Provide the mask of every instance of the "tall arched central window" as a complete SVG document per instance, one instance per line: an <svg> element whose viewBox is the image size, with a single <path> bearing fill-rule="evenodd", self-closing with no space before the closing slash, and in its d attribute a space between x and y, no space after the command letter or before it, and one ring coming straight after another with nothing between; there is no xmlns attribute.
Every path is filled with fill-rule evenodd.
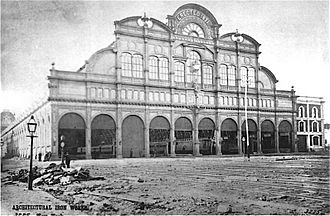
<svg viewBox="0 0 330 216"><path fill-rule="evenodd" d="M189 83L195 81L198 83L201 83L201 58L199 54L195 51L190 51L187 56L188 57L187 64L187 74L186 72L187 78L187 82ZM195 73L197 74L194 74Z"/></svg>

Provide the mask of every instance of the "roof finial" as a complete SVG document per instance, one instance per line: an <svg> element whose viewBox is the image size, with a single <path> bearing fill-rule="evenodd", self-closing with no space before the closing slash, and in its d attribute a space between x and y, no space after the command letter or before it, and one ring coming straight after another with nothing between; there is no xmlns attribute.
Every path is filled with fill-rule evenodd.
<svg viewBox="0 0 330 216"><path fill-rule="evenodd" d="M53 62L51 63L52 67L52 70L55 70L55 62Z"/></svg>

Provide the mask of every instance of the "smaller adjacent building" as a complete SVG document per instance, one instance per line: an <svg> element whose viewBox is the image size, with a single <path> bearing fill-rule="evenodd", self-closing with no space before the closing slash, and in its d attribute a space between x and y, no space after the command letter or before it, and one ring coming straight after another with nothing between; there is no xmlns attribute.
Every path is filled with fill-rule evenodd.
<svg viewBox="0 0 330 216"><path fill-rule="evenodd" d="M314 151L319 150L324 148L325 140L324 120L324 116L323 107L324 101L322 97L318 97L300 96L297 100L297 129L297 133L298 151L302 152L306 151Z"/></svg>
<svg viewBox="0 0 330 216"><path fill-rule="evenodd" d="M325 123L324 126L325 144L324 142L325 146L325 148L328 149L330 149L329 146L330 148L330 125L329 123Z"/></svg>

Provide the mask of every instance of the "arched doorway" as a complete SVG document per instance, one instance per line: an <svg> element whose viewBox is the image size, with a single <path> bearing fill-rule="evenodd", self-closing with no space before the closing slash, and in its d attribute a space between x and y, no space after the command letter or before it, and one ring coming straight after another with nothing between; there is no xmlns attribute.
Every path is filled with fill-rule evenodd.
<svg viewBox="0 0 330 216"><path fill-rule="evenodd" d="M176 142L175 153L178 154L193 154L192 132L192 126L191 122L188 118L184 117L180 117L180 118L176 120L175 125L175 136Z"/></svg>
<svg viewBox="0 0 330 216"><path fill-rule="evenodd" d="M234 120L230 119L226 119L222 122L221 127L221 148L222 154L238 154L237 135L237 125Z"/></svg>
<svg viewBox="0 0 330 216"><path fill-rule="evenodd" d="M170 136L170 125L167 119L163 117L159 116L154 118L153 119L150 124L149 131L150 154L152 156L166 156L169 154L170 150L170 144L169 140Z"/></svg>
<svg viewBox="0 0 330 216"><path fill-rule="evenodd" d="M261 127L261 149L263 153L274 153L276 152L275 141L275 128L273 124L270 120L266 120L262 122Z"/></svg>
<svg viewBox="0 0 330 216"><path fill-rule="evenodd" d="M258 131L256 123L253 120L249 119L248 120L248 125L249 143L249 149L250 153L257 152L257 129ZM241 127L242 133L242 137L245 137L246 139L246 122L245 119ZM247 154L246 148L247 150L247 142L242 143L243 147L242 145L243 152L246 152Z"/></svg>
<svg viewBox="0 0 330 216"><path fill-rule="evenodd" d="M79 115L75 113L70 113L66 114L61 118L59 122L58 133L58 140L60 141L62 136L64 137L64 141L65 145L64 148L64 152L68 152L72 159L85 159L86 152L85 131L85 123L83 118ZM59 145L58 151L58 153L61 157L61 147ZM60 144L60 142L57 143Z"/></svg>
<svg viewBox="0 0 330 216"><path fill-rule="evenodd" d="M215 141L214 133L215 129L215 125L213 121L209 118L203 118L200 122L198 126L198 131L199 129L198 136L200 144L200 153L204 155L212 155L216 154Z"/></svg>
<svg viewBox="0 0 330 216"><path fill-rule="evenodd" d="M114 121L113 118L107 115L103 114L96 116L93 120L91 126L91 152L92 158L108 158L115 157L116 153L115 147L116 145L116 126Z"/></svg>
<svg viewBox="0 0 330 216"><path fill-rule="evenodd" d="M144 124L142 120L137 116L132 115L125 118L122 124L122 154L124 158L133 157L141 157L145 156L145 152L144 151L145 147Z"/></svg>
<svg viewBox="0 0 330 216"><path fill-rule="evenodd" d="M280 152L291 152L292 150L292 127L290 123L287 121L285 120L281 122L279 126L279 144Z"/></svg>

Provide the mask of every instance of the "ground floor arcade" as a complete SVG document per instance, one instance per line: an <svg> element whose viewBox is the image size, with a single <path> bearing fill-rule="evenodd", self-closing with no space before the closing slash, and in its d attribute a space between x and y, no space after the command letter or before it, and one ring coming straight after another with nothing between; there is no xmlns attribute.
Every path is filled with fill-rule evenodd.
<svg viewBox="0 0 330 216"><path fill-rule="evenodd" d="M119 124L117 117L110 114L101 113L90 119L88 124L81 114L73 112L68 112L60 116L57 122L56 134L58 142L54 143L52 151L54 159L59 158L62 150L69 153L74 158L108 158L151 157L185 155L189 154L198 156L203 155L242 154L248 150L253 154L289 152L298 151L293 141L294 134L293 127L290 120L283 119L276 124L273 119L264 119L259 124L252 118L248 120L248 133L246 131L246 124L244 118L237 122L237 119L229 117L216 122L215 118L204 116L194 119L188 116L182 115L172 119L165 115L159 114L152 117L149 121L137 114L130 113L123 117ZM59 145L59 140L63 140L65 144L62 149ZM247 146L245 139L248 134L249 138L249 149Z"/></svg>

